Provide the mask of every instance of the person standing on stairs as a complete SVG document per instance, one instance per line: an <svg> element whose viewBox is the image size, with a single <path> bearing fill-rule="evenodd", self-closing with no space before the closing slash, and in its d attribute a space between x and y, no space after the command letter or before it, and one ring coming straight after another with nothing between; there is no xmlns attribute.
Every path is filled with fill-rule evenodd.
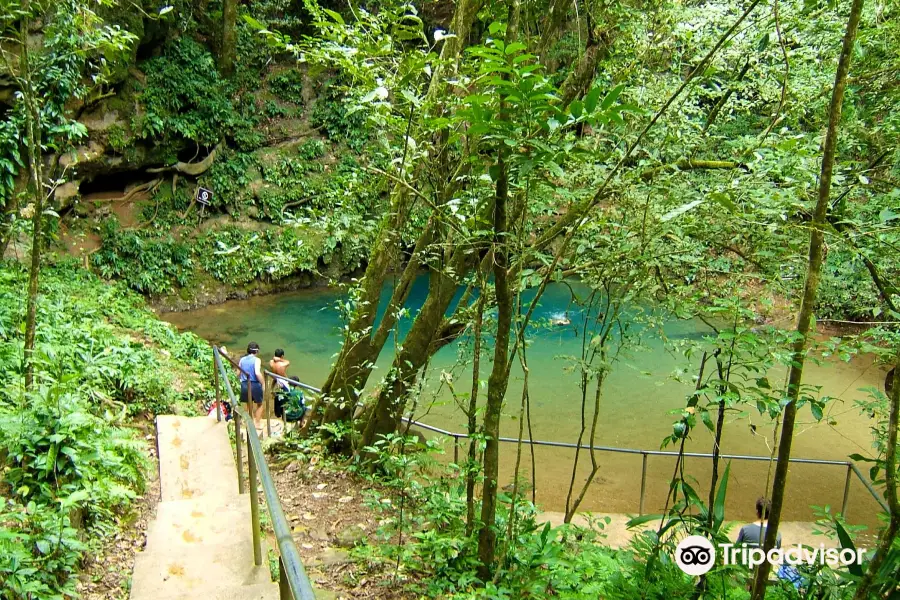
<svg viewBox="0 0 900 600"><path fill-rule="evenodd" d="M257 431L261 436L262 430L261 420L263 409L263 377L261 367L261 361L258 356L259 350L259 345L252 341L248 346L246 355L239 360L241 389L241 399L247 402L248 412L253 419Z"/></svg>

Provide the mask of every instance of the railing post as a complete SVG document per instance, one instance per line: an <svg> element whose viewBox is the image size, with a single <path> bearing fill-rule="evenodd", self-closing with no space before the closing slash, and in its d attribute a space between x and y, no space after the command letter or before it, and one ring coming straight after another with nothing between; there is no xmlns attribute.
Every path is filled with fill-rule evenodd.
<svg viewBox="0 0 900 600"><path fill-rule="evenodd" d="M283 559L279 556L279 582L280 600L292 600L292 596L289 583L287 577Z"/></svg>
<svg viewBox="0 0 900 600"><path fill-rule="evenodd" d="M848 508L850 488L851 484L852 468L852 463L848 462L847 467L847 471L842 502L841 514L846 521Z"/></svg>
<svg viewBox="0 0 900 600"><path fill-rule="evenodd" d="M248 429L248 452L249 474L249 485L251 512L251 519L254 555L254 563L257 567L262 564L262 554L261 550L258 489L258 484L257 467L250 441L250 434Z"/></svg>
<svg viewBox="0 0 900 600"><path fill-rule="evenodd" d="M215 398L217 414L217 422L222 422L222 405L218 367L217 354L218 350L213 346L213 359L212 363L214 376Z"/></svg>
<svg viewBox="0 0 900 600"><path fill-rule="evenodd" d="M646 482L647 468L648 454L642 451L642 463L641 482L639 504L639 516L643 516L644 512Z"/></svg>
<svg viewBox="0 0 900 600"><path fill-rule="evenodd" d="M263 378L265 383L264 400L266 408L267 437L271 438L272 434L271 423L271 411L272 403L274 400L274 379L264 374Z"/></svg>
<svg viewBox="0 0 900 600"><path fill-rule="evenodd" d="M454 463L458 465L459 463L459 440L458 436L453 436L454 438Z"/></svg>
<svg viewBox="0 0 900 600"><path fill-rule="evenodd" d="M242 443L241 420L240 414L235 409L233 420L235 424L235 444L236 448L237 470L239 494L245 493L244 481L242 475Z"/></svg>

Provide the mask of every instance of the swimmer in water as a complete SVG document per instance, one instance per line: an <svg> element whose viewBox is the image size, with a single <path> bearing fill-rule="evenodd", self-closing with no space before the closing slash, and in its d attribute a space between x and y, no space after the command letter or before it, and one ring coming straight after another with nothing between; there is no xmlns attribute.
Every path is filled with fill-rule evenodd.
<svg viewBox="0 0 900 600"><path fill-rule="evenodd" d="M567 315L559 315L551 317L551 325L556 326L566 326L571 324L571 322Z"/></svg>

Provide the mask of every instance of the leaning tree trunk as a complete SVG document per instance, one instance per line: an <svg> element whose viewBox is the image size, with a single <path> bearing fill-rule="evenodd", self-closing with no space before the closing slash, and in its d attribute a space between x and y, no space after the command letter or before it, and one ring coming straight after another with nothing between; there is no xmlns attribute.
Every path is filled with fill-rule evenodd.
<svg viewBox="0 0 900 600"><path fill-rule="evenodd" d="M440 329L445 314L451 303L457 288L457 281L452 277L433 271L430 276L430 290L425 302L416 317L410 330L403 341L401 349L395 357L386 384L380 391L374 408L364 430L361 446L365 447L373 444L379 437L395 431L400 419L408 392L416 380L416 376L429 360L432 354L430 350L435 335Z"/></svg>
<svg viewBox="0 0 900 600"><path fill-rule="evenodd" d="M569 8L572 4L572 0L552 0L549 10L542 23L541 28L541 36L536 49L536 53L540 59L541 63L547 66L549 63L549 50L555 43L559 36L560 30L565 21Z"/></svg>
<svg viewBox="0 0 900 600"><path fill-rule="evenodd" d="M322 389L321 402L327 403L322 411L318 405L314 406L310 417L301 430L304 436L322 424L347 420L354 412L358 402L358 391L363 388L374 367L374 363L387 340L396 321L399 309L406 301L421 262L422 256L432 241L434 232L434 218L430 220L421 234L405 268L395 286L387 308L376 330L375 323L380 296L390 265L397 263L395 253L399 253L399 229L407 218L395 210L390 210L383 225L358 291L357 307L352 317L340 352ZM402 194L405 201L409 196L404 187L394 191ZM394 208L399 208L399 203L391 203Z"/></svg>
<svg viewBox="0 0 900 600"><path fill-rule="evenodd" d="M381 223L358 293L356 308L348 328L348 336L322 389L322 397L327 406L323 412L317 405L302 431L307 433L321 424L345 420L352 415L358 401L358 391L364 387L372 371L373 366L396 320L396 315L405 302L418 264L408 265L404 272L404 282L394 293L376 332L374 328L381 291L386 281L391 266L396 264L401 248L400 234L407 221L415 199L404 184L398 183L393 187L390 206ZM445 39L441 54L441 62L431 80L423 105L428 107L443 90L448 77L453 74L477 13L483 0L462 0L456 5L451 32L456 36ZM406 137L415 138L412 113ZM433 223L420 238L420 242L434 233ZM430 238L421 246L425 248L430 242Z"/></svg>
<svg viewBox="0 0 900 600"><path fill-rule="evenodd" d="M787 393L789 401L784 409L782 420L782 431L773 486L771 506L764 547L766 553L775 547L784 499L796 415L806 351L807 340L815 306L823 257L824 229L826 224L838 132L846 83L864 0L853 0L838 65L830 108L828 127L826 133L817 202L812 221L807 276L797 324L798 339L793 346ZM764 600L771 565L764 561L757 571L753 586L752 600Z"/></svg>

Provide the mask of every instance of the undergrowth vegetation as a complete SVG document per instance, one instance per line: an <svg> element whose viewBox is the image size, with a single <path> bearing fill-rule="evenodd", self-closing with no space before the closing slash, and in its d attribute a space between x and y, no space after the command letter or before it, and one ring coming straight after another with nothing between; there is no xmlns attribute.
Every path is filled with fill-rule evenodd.
<svg viewBox="0 0 900 600"><path fill-rule="evenodd" d="M316 469L353 471L363 487L364 503L377 525L371 537L362 539L349 553L365 573L406 590L413 597L465 600L510 600L532 598L557 598L569 600L663 600L696 597L696 578L686 575L674 562L677 541L707 518L709 509L696 496L688 505L676 504L661 533L653 528L638 532L623 548L611 547L606 533L610 518L585 514L586 522L556 526L541 522L538 509L521 489L500 494L496 526L503 540L498 548L498 568L487 582L478 575L477 536L467 529L467 502L462 466L442 460L444 439L431 439L424 442L416 436L391 435L379 440L369 451L378 468L323 453L326 445L319 437L304 438L290 437L271 448L281 462L294 460L314 464ZM771 584L766 600L798 600L802 598L848 598L853 592L848 573L816 566L801 570L807 585L803 595L786 580ZM742 565L718 566L706 577L707 597L722 600L748 600L751 570ZM713 509L723 517L712 536L726 542L735 535L734 524L724 521L725 494L721 493ZM822 513L821 532L833 537L849 531L835 515Z"/></svg>
<svg viewBox="0 0 900 600"><path fill-rule="evenodd" d="M6 600L73 597L82 554L90 550L116 528L135 498L143 492L149 463L146 444L138 418L173 411L191 414L210 394L208 383L200 374L208 371L208 345L192 334L180 334L154 316L139 297L120 284L108 285L75 264L64 262L44 269L35 355L35 386L27 392L22 388L22 327L26 271L15 263L5 263L0 270L0 498L0 598Z"/></svg>

